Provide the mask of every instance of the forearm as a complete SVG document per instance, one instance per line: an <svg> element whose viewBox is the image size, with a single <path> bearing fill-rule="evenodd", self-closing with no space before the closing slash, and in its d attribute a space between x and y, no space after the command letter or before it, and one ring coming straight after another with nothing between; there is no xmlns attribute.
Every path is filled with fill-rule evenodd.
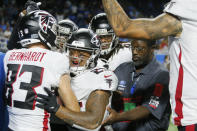
<svg viewBox="0 0 197 131"><path fill-rule="evenodd" d="M69 109L62 106L61 105L59 109L56 113L56 116L63 120L67 123L71 125L75 124L83 127L89 129L94 129L98 127L101 123L101 121L97 121L99 120L91 114L93 113L89 112L74 112L70 110Z"/></svg>
<svg viewBox="0 0 197 131"><path fill-rule="evenodd" d="M120 37L124 37L138 39L152 39L150 36L150 34L148 32L154 33L151 30L149 31L149 28L153 28L152 27L153 24L151 19L138 19L134 20L130 19L121 7L117 1L118 0L102 0L103 2L104 9L107 15L107 17L116 35ZM155 38L158 36L154 36Z"/></svg>
<svg viewBox="0 0 197 131"><path fill-rule="evenodd" d="M101 123L103 119L106 108L109 102L110 93L105 91L101 91L97 90L99 91L94 91L90 94L86 103L86 108L84 112L80 111L81 112L74 112L65 107L62 107L62 105L56 113L56 116L63 120L71 125L74 124L84 127L84 128L93 129L97 128Z"/></svg>
<svg viewBox="0 0 197 131"><path fill-rule="evenodd" d="M127 15L121 7L117 1L118 0L102 0L103 6L105 11L107 15L108 20L117 36L121 35L121 32L123 32L128 29L126 28L129 26L129 22L127 21L130 21L128 16Z"/></svg>
<svg viewBox="0 0 197 131"><path fill-rule="evenodd" d="M138 107L137 107L132 110L125 112L119 113L115 121L127 121L127 120L131 121L135 121L146 118L150 115L150 111L145 107L144 106L140 106Z"/></svg>
<svg viewBox="0 0 197 131"><path fill-rule="evenodd" d="M134 19L130 19L121 7L117 1L118 0L102 0L104 9L107 15L107 17L114 31L117 36L122 37L137 39L145 39L150 40L162 38L171 35L176 36L180 34L182 30L182 26L180 21L179 20L179 19L174 16L173 15L164 13L153 19L148 18Z"/></svg>
<svg viewBox="0 0 197 131"><path fill-rule="evenodd" d="M65 76L62 77L60 81L58 92L60 97L64 104L67 108L73 111L79 112L80 111L80 107L78 103L78 101L74 93L71 88L70 81L70 77L65 75Z"/></svg>

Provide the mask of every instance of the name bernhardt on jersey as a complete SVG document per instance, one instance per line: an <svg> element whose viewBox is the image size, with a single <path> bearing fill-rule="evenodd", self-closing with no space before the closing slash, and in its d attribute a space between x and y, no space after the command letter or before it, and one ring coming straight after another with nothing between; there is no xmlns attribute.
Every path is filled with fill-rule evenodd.
<svg viewBox="0 0 197 131"><path fill-rule="evenodd" d="M37 61L41 62L43 58L46 53L40 52L35 52L29 51L31 52L12 52L12 54L10 55L8 60L11 61Z"/></svg>

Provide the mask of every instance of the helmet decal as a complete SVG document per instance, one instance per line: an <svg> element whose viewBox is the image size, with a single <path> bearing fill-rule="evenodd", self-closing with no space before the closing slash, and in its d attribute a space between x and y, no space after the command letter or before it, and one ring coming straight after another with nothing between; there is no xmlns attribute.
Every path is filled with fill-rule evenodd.
<svg viewBox="0 0 197 131"><path fill-rule="evenodd" d="M100 47L100 43L97 35L95 34L91 40L91 43L98 47Z"/></svg>
<svg viewBox="0 0 197 131"><path fill-rule="evenodd" d="M26 47L29 45L40 42L50 48L57 46L54 44L56 37L57 32L57 28L56 19L49 13L45 11L41 10L36 10L29 13L24 17L22 19L17 29L18 33L19 39L18 43L20 43L22 47Z"/></svg>
<svg viewBox="0 0 197 131"><path fill-rule="evenodd" d="M47 28L53 28L51 27L52 25L52 24L56 22L55 18L53 18L53 17L48 15L47 13L43 12L41 14L39 11L37 15L39 16L39 23L40 27L43 32L47 33Z"/></svg>

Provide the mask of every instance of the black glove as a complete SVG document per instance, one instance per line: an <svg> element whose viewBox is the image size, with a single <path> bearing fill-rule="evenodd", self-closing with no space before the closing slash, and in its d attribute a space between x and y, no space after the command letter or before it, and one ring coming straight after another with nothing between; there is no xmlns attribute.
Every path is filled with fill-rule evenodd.
<svg viewBox="0 0 197 131"><path fill-rule="evenodd" d="M60 106L61 105L57 104L56 97L56 95L48 89L49 88L44 87L44 90L47 92L48 96L40 94L37 95L37 102L41 103L40 104L36 104L37 107L47 110L49 113L56 113Z"/></svg>
<svg viewBox="0 0 197 131"><path fill-rule="evenodd" d="M25 10L26 8L27 13L37 10L39 10L39 7L40 3L37 3L31 0L28 0L25 5Z"/></svg>

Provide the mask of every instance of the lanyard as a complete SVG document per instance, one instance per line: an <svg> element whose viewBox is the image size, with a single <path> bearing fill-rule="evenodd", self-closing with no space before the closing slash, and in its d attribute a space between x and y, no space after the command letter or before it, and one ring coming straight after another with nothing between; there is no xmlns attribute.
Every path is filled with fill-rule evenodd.
<svg viewBox="0 0 197 131"><path fill-rule="evenodd" d="M131 95L133 95L136 87L137 83L142 75L140 74L137 79L136 79L131 87L130 91ZM133 72L132 77L133 75L132 80L134 80L134 73Z"/></svg>

